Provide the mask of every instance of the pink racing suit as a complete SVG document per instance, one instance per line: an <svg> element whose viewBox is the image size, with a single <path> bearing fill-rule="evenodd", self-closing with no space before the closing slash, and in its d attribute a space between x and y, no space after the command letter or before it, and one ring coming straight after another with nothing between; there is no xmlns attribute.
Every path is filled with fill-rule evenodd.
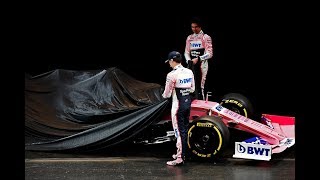
<svg viewBox="0 0 320 180"><path fill-rule="evenodd" d="M184 67L180 64L180 65L175 66L173 70L167 75L165 89L162 95L165 98L170 98L172 95L172 101L171 114L172 124L175 135L177 139L176 145L177 149L177 157L184 158L186 153L187 147L187 133L188 129L190 112L191 104L191 100L190 93L194 92L195 89L193 72L189 69Z"/></svg>
<svg viewBox="0 0 320 180"><path fill-rule="evenodd" d="M186 60L187 65L191 59L196 58L198 57L200 61L199 61L195 64L194 71L195 78L196 84L196 91L199 91L201 87L201 94L203 99L204 97L204 91L206 78L208 70L208 59L212 58L213 54L213 51L212 40L210 36L206 34L204 34L202 30L197 34L193 33L187 37L184 55Z"/></svg>

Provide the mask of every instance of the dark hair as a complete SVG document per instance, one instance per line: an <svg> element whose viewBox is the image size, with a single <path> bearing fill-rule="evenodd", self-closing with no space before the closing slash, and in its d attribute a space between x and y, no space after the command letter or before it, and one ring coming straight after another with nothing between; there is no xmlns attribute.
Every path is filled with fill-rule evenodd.
<svg viewBox="0 0 320 180"><path fill-rule="evenodd" d="M180 57L176 57L178 58L173 58L173 62L174 61L178 63L181 63L182 62L182 58Z"/></svg>
<svg viewBox="0 0 320 180"><path fill-rule="evenodd" d="M192 17L190 21L190 24L194 23L198 25L200 27L202 27L202 22L200 18L198 17Z"/></svg>

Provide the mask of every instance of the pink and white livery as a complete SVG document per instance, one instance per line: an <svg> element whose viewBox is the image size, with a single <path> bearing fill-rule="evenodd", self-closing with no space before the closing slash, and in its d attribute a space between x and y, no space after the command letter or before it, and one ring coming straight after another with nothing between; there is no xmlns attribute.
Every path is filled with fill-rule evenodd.
<svg viewBox="0 0 320 180"><path fill-rule="evenodd" d="M244 116L228 109L216 102L205 101L201 100L194 100L192 103L192 107L195 109L205 109L209 110L209 115L221 117L221 119L226 126L230 128L241 130L257 136L240 142L235 142L235 153L232 157L239 158L262 160L270 160L272 154L282 152L295 144L295 117L266 114L262 114L261 123ZM191 112L191 117L200 117L205 115L200 113L196 110ZM214 124L211 126L215 126Z"/></svg>
<svg viewBox="0 0 320 180"><path fill-rule="evenodd" d="M230 141L230 136L234 135L230 129L237 129L249 136L238 142L234 142L235 146L234 158L239 158L270 161L272 154L280 153L291 147L295 144L295 117L289 116L269 114L261 114L261 118L259 121L251 119L253 109L249 100L241 94L235 93L230 93L225 95L219 103L218 102L208 101L208 93L205 101L196 99L192 100L189 120L189 124L187 141L188 149L191 153L189 154L203 159L215 157L225 150ZM143 140L137 143L156 144L174 140L175 134L171 126L169 129L163 128L166 132L162 133L153 139ZM169 114L164 114L161 118L162 120L155 125L158 127L162 125L166 127L171 121L176 119Z"/></svg>

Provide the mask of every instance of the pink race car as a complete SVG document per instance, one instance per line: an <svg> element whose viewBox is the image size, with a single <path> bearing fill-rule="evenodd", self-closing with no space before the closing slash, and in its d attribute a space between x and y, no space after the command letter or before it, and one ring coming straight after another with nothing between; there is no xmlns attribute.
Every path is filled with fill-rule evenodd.
<svg viewBox="0 0 320 180"><path fill-rule="evenodd" d="M202 158L210 158L215 156L224 151L230 140L230 134L229 127L253 134L252 138L246 139L241 142L235 142L235 151L233 157L236 158L240 158L270 161L272 154L282 152L295 144L295 117L269 114L262 114L260 122L249 118L252 113L252 106L248 99L242 95L237 93L231 93L224 96L220 103L216 102L208 101L208 94L207 96L207 100L193 100L190 117L190 124L188 132L188 146L193 155ZM161 121L151 127L148 132L148 135L140 136L135 141L135 143L155 144L175 140L174 133L170 127L171 123L171 119L170 115L164 115ZM163 129L166 134L162 133L163 136L160 136L159 129ZM156 136L150 136L150 130L152 134ZM148 137L145 139L142 137Z"/></svg>

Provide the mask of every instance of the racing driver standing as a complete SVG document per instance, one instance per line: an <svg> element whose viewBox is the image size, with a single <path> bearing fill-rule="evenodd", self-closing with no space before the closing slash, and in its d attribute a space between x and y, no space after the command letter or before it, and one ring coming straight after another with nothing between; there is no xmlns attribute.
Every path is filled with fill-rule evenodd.
<svg viewBox="0 0 320 180"><path fill-rule="evenodd" d="M167 165L175 166L184 164L187 147L187 135L189 120L191 105L191 98L190 93L193 93L195 89L194 74L190 69L183 67L181 63L182 59L182 55L177 51L173 51L168 54L168 58L165 62L169 64L172 69L172 71L168 73L166 79L166 83L164 91L162 95L164 98L168 98L172 97L172 101L171 114L172 124L175 135L177 139L176 145L177 149L177 153L172 156L175 159L167 162Z"/></svg>
<svg viewBox="0 0 320 180"><path fill-rule="evenodd" d="M196 86L195 90L195 94L194 94L196 99L205 99L205 83L208 71L209 66L208 65L208 60L213 57L213 52L212 39L209 35L204 33L202 29L202 25L201 20L197 17L195 17L191 19L191 28L193 33L188 36L186 40L184 56L189 69L190 69L194 72L195 78L195 82Z"/></svg>

